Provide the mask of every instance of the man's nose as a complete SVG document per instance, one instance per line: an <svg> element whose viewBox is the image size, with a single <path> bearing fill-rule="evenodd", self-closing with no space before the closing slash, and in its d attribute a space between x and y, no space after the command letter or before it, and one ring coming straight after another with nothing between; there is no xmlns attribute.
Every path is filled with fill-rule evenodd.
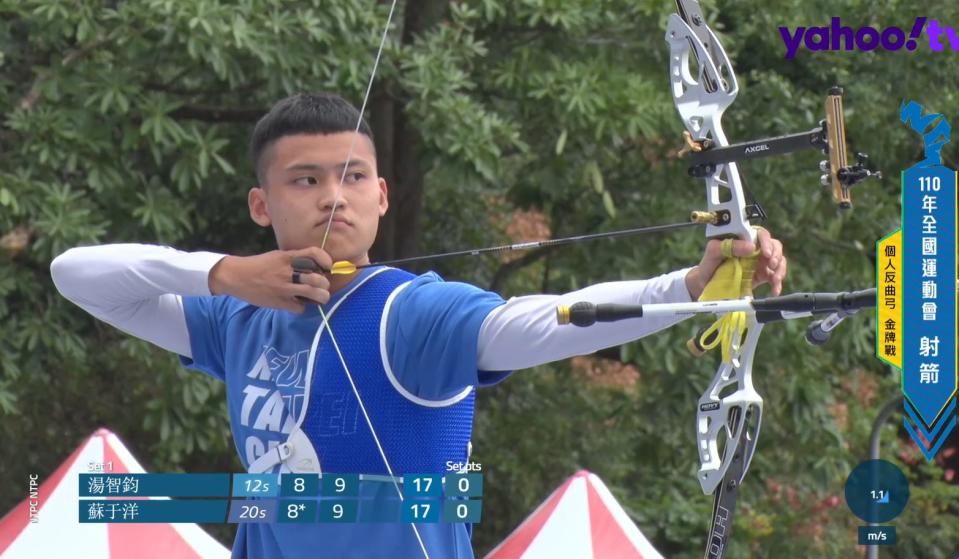
<svg viewBox="0 0 959 559"><path fill-rule="evenodd" d="M345 201L342 195L342 186L339 176L330 174L330 178L323 180L322 184L321 193L318 198L318 204L320 208L327 211L331 210L334 206L338 207L343 206Z"/></svg>

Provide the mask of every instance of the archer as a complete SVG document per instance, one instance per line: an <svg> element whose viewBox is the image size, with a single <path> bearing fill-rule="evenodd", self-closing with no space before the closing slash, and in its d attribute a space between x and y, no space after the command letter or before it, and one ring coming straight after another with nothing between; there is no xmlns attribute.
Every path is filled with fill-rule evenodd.
<svg viewBox="0 0 959 559"><path fill-rule="evenodd" d="M500 382L516 370L584 354L644 337L679 322L682 317L642 318L585 329L561 328L554 319L556 305L582 300L632 304L686 302L698 299L724 258L720 240L710 240L698 265L648 279L602 283L561 295L537 294L507 299L465 283L447 282L433 272L417 275L388 266L366 266L351 274L327 274L338 261L367 265L380 218L388 211L388 184L377 172L374 138L358 110L335 94L300 95L281 100L256 124L251 143L257 183L248 193L248 211L256 225L273 228L278 250L246 257L144 244L112 244L71 249L55 259L50 268L59 292L100 320L179 355L183 364L225 382L232 434L242 462L250 472L321 472L383 475L398 492L397 477L407 473L446 473L446 462L468 463L476 388ZM380 523L326 524L240 524L232 557L399 556L472 557L469 525ZM732 256L747 257L758 251L753 286L771 283L773 294L780 294L787 267L781 243L760 229L756 245L743 239L732 242ZM310 258L321 271L311 272L294 266L295 259ZM383 487L379 482L361 488L373 494Z"/></svg>

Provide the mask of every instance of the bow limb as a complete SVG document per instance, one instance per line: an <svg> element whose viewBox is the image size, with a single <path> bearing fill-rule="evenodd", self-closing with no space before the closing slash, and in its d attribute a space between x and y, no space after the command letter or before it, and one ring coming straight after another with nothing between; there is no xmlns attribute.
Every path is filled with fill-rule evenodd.
<svg viewBox="0 0 959 559"><path fill-rule="evenodd" d="M395 475L384 448L377 433L350 369L337 341L327 316L322 306L317 305L322 322L320 328L325 330L341 364L345 375L357 400L361 412L366 423L389 476L400 500L404 501L404 496ZM386 41L396 6L398 0L392 0L388 16L383 31L363 100L345 164L338 184L330 214L334 215L342 193L342 189L354 151L356 141L375 78L376 73ZM425 559L431 558L415 523L409 523ZM320 248L325 248L334 219L329 219Z"/></svg>

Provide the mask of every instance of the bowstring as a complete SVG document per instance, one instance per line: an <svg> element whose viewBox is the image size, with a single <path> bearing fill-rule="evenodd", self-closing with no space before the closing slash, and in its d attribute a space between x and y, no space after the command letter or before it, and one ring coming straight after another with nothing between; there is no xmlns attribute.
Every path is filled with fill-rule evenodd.
<svg viewBox="0 0 959 559"><path fill-rule="evenodd" d="M330 215L320 248L325 249L343 187L352 157L374 81L375 76L386 42L397 2L397 0L392 0L388 16L383 31L361 107L339 183L337 187ZM325 327L327 333L340 361L360 408L389 476L401 502L405 500L392 468L381 443L341 350L335 338L327 316L322 306L317 305L323 323L320 328ZM410 524L424 557L430 559L424 542L414 522Z"/></svg>

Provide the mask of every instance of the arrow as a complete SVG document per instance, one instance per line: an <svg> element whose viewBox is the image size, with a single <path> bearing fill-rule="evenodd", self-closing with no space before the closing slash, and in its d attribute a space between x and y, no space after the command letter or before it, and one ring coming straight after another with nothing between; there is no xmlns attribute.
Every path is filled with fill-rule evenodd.
<svg viewBox="0 0 959 559"><path fill-rule="evenodd" d="M722 219L714 212L692 211L688 222L683 222L626 229L615 231L580 235L556 239L523 242L475 249L469 249L450 252L388 260L369 264L357 265L347 261L336 261L328 273L335 275L350 275L364 268L376 266L407 264L463 256L477 256L485 254L558 246L606 238L615 238L670 231L717 223ZM306 263L304 258L294 259L294 268L301 271L317 272L322 270L315 264Z"/></svg>

